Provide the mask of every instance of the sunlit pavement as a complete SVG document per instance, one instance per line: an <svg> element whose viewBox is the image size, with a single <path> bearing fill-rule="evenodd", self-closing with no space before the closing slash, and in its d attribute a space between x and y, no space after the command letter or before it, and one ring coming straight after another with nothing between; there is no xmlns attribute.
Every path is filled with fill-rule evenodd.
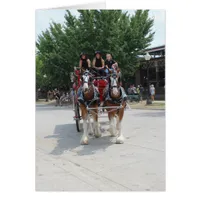
<svg viewBox="0 0 200 200"><path fill-rule="evenodd" d="M82 134L76 131L75 121L73 121L73 110L66 107L58 107L47 105L36 105L36 190L39 191L165 191L165 110L133 110L129 109L125 111L122 128L125 138L125 144L115 144L115 138L109 137L108 128L108 119L106 114L100 115L100 121L103 133L101 138L90 138L89 145L85 146L80 146L80 139Z"/></svg>

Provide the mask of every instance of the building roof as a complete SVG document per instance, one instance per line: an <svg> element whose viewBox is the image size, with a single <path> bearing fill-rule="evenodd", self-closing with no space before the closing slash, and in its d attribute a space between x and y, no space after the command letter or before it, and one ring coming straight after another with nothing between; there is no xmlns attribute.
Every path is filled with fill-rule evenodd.
<svg viewBox="0 0 200 200"><path fill-rule="evenodd" d="M165 49L165 45L161 45L163 46L159 46L151 48L145 49L145 52L149 52L150 53L164 51Z"/></svg>

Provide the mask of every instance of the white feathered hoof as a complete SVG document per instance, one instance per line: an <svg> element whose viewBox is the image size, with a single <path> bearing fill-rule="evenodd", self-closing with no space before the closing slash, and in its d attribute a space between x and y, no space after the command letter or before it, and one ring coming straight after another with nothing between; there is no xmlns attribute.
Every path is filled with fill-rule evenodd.
<svg viewBox="0 0 200 200"><path fill-rule="evenodd" d="M118 137L116 140L116 144L123 144L124 142L124 137L122 136Z"/></svg>
<svg viewBox="0 0 200 200"><path fill-rule="evenodd" d="M100 130L100 125L101 124L97 123L95 128L94 131L94 135L97 139L98 138L102 136L102 134Z"/></svg>
<svg viewBox="0 0 200 200"><path fill-rule="evenodd" d="M88 145L89 143L89 141L87 137L83 137L85 138L82 138L80 144L83 145Z"/></svg>
<svg viewBox="0 0 200 200"><path fill-rule="evenodd" d="M115 137L116 135L114 130L111 126L108 130L110 133L110 137Z"/></svg>
<svg viewBox="0 0 200 200"><path fill-rule="evenodd" d="M94 135L96 138L99 138L103 135L100 133L98 133Z"/></svg>
<svg viewBox="0 0 200 200"><path fill-rule="evenodd" d="M110 137L116 137L116 135L113 129L111 128L109 129L110 135Z"/></svg>
<svg viewBox="0 0 200 200"><path fill-rule="evenodd" d="M97 138L101 137L102 135L100 130L98 129L99 130L95 132L94 136Z"/></svg>

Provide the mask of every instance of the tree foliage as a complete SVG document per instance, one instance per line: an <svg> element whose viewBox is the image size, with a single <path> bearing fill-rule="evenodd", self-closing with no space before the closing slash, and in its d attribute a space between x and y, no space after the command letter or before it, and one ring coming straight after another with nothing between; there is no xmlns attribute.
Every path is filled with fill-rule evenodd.
<svg viewBox="0 0 200 200"><path fill-rule="evenodd" d="M125 77L129 77L133 75L138 66L138 61L137 57L143 49L149 46L153 39L154 33L152 32L153 20L148 17L148 10L137 10L134 15L131 16L119 10L78 10L79 13L79 17L73 16L70 11L66 11L64 24L62 25L54 22L50 24L50 28L40 34L36 43L37 52L36 65L36 74L37 75L36 81L40 81L41 75L37 74L37 72L40 73L46 74L52 84L63 85L70 86L70 74L73 70L73 67L78 65L80 52L84 51L89 54L90 59L93 59L95 49L96 50L102 50L104 57L107 52L112 53L114 59L118 62L124 76Z"/></svg>

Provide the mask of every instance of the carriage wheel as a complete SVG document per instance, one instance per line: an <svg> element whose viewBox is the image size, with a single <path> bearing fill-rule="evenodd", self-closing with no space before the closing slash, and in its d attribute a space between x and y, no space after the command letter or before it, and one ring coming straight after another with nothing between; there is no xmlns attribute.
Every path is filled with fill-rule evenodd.
<svg viewBox="0 0 200 200"><path fill-rule="evenodd" d="M76 127L78 132L80 132L80 115L79 106L77 102L75 105L75 109L74 107L75 111L75 112L76 120L75 118L76 122Z"/></svg>

